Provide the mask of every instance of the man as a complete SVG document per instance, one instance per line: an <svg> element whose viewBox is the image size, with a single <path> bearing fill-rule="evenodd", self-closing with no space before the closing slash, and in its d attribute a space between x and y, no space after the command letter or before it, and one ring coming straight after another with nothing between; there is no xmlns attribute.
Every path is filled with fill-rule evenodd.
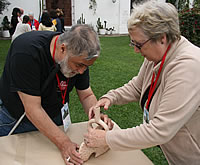
<svg viewBox="0 0 200 165"><path fill-rule="evenodd" d="M62 113L66 111L69 99L69 93L75 85L81 103L86 113L88 114L89 108L93 106L97 101L89 85L89 72L88 67L94 63L100 53L100 45L98 36L94 30L87 25L74 25L69 32L60 34L55 32L45 31L34 31L22 34L14 40L10 47L2 76L0 80L0 135L3 136L8 134L15 125L16 128L13 133L18 133L30 131L37 129L51 140L59 149L66 164L83 164L79 154L76 150L78 146L70 140L68 136L56 126L62 124L61 113L62 108ZM104 116L104 121L108 121L107 116ZM17 120L21 123L17 126ZM26 116L23 118L24 111ZM65 112L63 118L67 115Z"/></svg>
<svg viewBox="0 0 200 165"><path fill-rule="evenodd" d="M28 15L29 15L29 19L30 19L28 23L30 26L32 31L33 30L34 32L34 30L38 30L39 26L39 22L35 19L34 20L34 15L31 11Z"/></svg>

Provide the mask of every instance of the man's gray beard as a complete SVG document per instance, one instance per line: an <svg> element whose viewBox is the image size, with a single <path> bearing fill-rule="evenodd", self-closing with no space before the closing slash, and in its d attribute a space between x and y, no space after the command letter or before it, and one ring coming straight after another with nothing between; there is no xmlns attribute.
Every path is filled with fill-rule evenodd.
<svg viewBox="0 0 200 165"><path fill-rule="evenodd" d="M61 61L58 62L58 64L59 64L61 69L60 70L65 77L69 78L74 76L79 73L71 73L73 72L68 66L68 56L64 56L66 57Z"/></svg>

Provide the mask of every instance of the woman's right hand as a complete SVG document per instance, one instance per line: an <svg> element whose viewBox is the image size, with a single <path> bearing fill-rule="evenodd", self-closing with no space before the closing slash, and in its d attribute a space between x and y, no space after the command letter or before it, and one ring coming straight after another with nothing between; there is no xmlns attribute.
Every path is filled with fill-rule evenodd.
<svg viewBox="0 0 200 165"><path fill-rule="evenodd" d="M111 101L107 98L103 98L99 100L96 104L97 105L92 106L89 110L89 120L93 118L95 116L94 111L96 108L100 107L104 107L104 110L108 110L109 106L111 105Z"/></svg>

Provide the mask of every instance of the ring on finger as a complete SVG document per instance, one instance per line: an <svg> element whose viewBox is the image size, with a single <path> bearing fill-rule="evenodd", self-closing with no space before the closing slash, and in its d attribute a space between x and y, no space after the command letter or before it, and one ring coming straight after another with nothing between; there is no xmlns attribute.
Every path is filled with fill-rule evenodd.
<svg viewBox="0 0 200 165"><path fill-rule="evenodd" d="M71 161L70 160L70 156L66 158L67 162Z"/></svg>
<svg viewBox="0 0 200 165"><path fill-rule="evenodd" d="M84 143L87 144L88 144L88 143L87 139L84 139Z"/></svg>

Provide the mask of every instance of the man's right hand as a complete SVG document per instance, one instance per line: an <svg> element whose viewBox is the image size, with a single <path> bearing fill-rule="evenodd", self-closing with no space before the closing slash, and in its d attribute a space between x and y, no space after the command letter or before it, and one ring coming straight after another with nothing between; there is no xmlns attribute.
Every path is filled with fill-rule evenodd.
<svg viewBox="0 0 200 165"><path fill-rule="evenodd" d="M61 147L59 147L61 153L63 158L66 165L79 165L83 164L83 160L80 158L80 154L78 152L79 146L71 141L72 140L68 140L63 143Z"/></svg>

